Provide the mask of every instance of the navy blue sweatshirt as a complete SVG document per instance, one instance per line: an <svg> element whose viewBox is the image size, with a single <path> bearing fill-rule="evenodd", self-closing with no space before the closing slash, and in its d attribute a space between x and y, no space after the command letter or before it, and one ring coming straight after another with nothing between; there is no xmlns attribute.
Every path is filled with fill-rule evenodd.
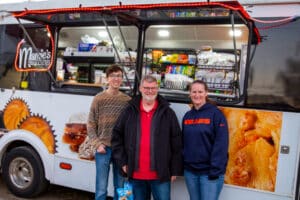
<svg viewBox="0 0 300 200"><path fill-rule="evenodd" d="M223 114L216 106L209 103L205 103L198 111L194 107L184 115L182 123L183 132L184 150L183 148L184 165L185 169L201 174L210 176L214 177L219 176L225 174L228 157L228 147L229 139L227 122Z"/></svg>

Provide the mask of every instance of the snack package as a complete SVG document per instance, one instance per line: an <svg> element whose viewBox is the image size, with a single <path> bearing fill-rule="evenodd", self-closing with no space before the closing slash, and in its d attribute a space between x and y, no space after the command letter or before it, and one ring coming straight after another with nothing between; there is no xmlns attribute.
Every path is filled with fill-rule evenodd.
<svg viewBox="0 0 300 200"><path fill-rule="evenodd" d="M154 50L153 49L152 54L153 63L158 63L163 54L163 51L158 50Z"/></svg>
<svg viewBox="0 0 300 200"><path fill-rule="evenodd" d="M134 200L133 195L132 185L128 182L127 181L124 183L124 187L122 188L117 188L118 200Z"/></svg>

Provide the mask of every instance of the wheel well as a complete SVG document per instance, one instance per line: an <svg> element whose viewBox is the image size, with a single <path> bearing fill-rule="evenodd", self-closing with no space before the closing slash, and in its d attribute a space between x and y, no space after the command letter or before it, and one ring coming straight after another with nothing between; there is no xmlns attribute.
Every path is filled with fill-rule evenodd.
<svg viewBox="0 0 300 200"><path fill-rule="evenodd" d="M29 143L19 140L18 141L14 141L9 144L3 154L2 157L0 165L1 165L1 172L2 170L2 166L3 160L8 152L9 152L13 149L17 147L24 146L30 147L31 148L36 152L40 159L44 170L45 170L44 165L40 156L36 149L31 145Z"/></svg>
<svg viewBox="0 0 300 200"><path fill-rule="evenodd" d="M22 141L14 141L10 143L7 147L5 152L8 152L12 149L16 147L23 146L29 146L33 148L34 149L29 143Z"/></svg>

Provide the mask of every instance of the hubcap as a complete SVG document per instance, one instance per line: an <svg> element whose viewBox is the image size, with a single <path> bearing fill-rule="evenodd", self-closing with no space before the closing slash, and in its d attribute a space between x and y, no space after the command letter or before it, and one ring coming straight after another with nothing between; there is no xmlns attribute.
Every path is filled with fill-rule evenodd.
<svg viewBox="0 0 300 200"><path fill-rule="evenodd" d="M14 159L13 159L9 166L9 175L12 182L15 186L21 189L27 188L32 182L34 175L32 166L28 160L23 158L24 157L18 157Z"/></svg>

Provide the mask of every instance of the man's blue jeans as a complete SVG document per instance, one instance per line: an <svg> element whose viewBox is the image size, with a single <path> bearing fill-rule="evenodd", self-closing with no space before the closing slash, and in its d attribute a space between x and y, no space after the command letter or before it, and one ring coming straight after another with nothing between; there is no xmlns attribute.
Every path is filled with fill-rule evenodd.
<svg viewBox="0 0 300 200"><path fill-rule="evenodd" d="M107 153L103 154L96 152L95 156L96 168L96 181L95 196L95 200L106 200L107 194L108 179L109 175L110 167L110 163L113 163L113 174L114 194L114 200L117 200L117 196L116 189L120 187L123 187L124 182L124 178L119 174L119 171L115 163L112 162L112 158L111 157L112 151L110 147L106 147L106 152Z"/></svg>
<svg viewBox="0 0 300 200"><path fill-rule="evenodd" d="M133 188L134 199L137 200L145 200L149 199L149 196L151 192L154 199L155 200L170 200L170 182L161 182L157 180L144 180L130 179L130 183L132 184Z"/></svg>
<svg viewBox="0 0 300 200"><path fill-rule="evenodd" d="M224 175L220 176L219 177L218 179L214 180L210 180L208 179L208 175L200 175L187 170L184 170L184 175L188 191L190 198L190 200L218 200L221 191L224 183Z"/></svg>

